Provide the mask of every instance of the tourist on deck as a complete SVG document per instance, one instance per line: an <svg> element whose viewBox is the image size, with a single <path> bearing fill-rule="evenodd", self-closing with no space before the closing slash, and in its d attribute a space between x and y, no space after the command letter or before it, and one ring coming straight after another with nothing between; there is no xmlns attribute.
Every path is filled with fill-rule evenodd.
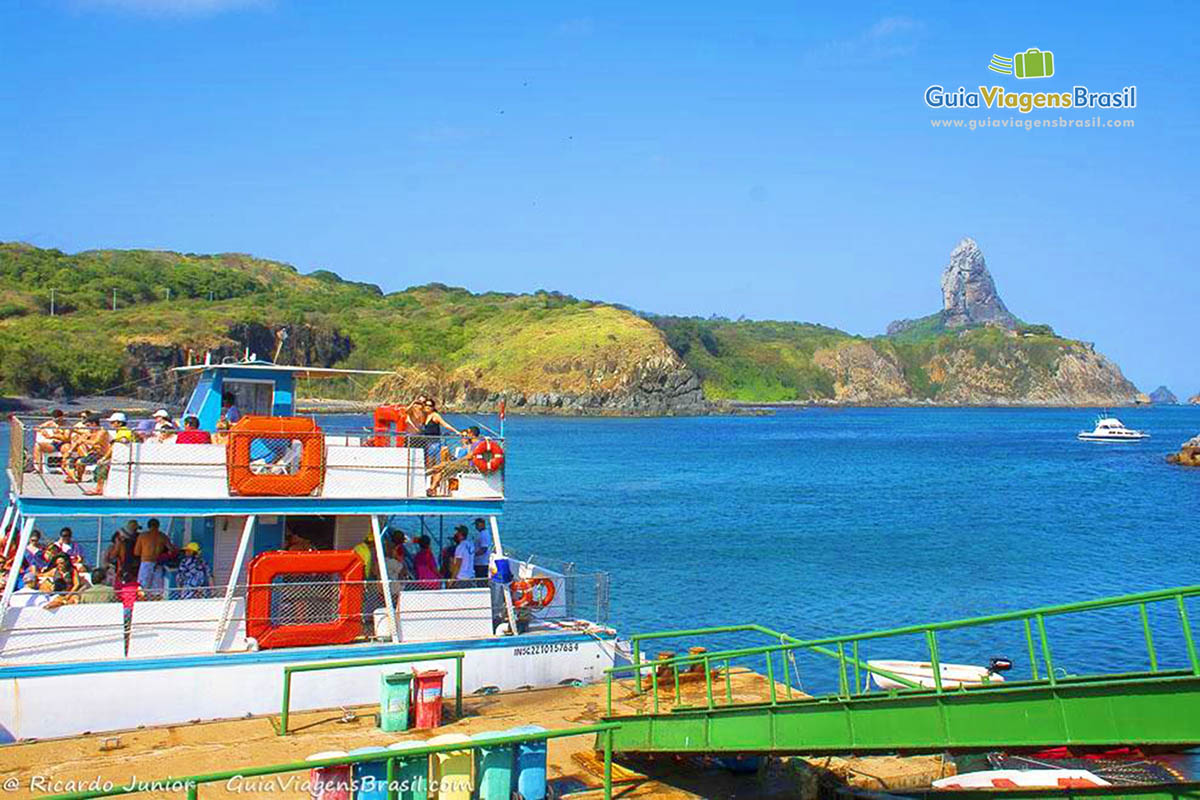
<svg viewBox="0 0 1200 800"><path fill-rule="evenodd" d="M476 579L484 579L488 578L490 558L492 543L491 534L487 527L486 521L482 518L474 519L475 537L474 574Z"/></svg>
<svg viewBox="0 0 1200 800"><path fill-rule="evenodd" d="M317 549L311 541L305 537L290 530L286 532L284 542L284 550L291 552L295 552L312 551Z"/></svg>
<svg viewBox="0 0 1200 800"><path fill-rule="evenodd" d="M176 573L176 578L180 588L179 597L183 599L201 599L210 597L212 588L212 575L211 570L201 555L201 544L193 541L185 545Z"/></svg>
<svg viewBox="0 0 1200 800"><path fill-rule="evenodd" d="M50 419L41 423L36 427L33 454L34 466L39 472L43 470L44 455L60 453L68 445L70 438L70 432L66 425L65 413L60 409L55 409Z"/></svg>
<svg viewBox="0 0 1200 800"><path fill-rule="evenodd" d="M225 419L231 425L235 424L241 419L242 415L236 403L236 396L230 392L224 392L222 395L221 417Z"/></svg>
<svg viewBox="0 0 1200 800"><path fill-rule="evenodd" d="M425 405L428 398L423 394L418 396L406 407L405 420L405 432L411 434L420 434L424 425L426 413L426 409Z"/></svg>
<svg viewBox="0 0 1200 800"><path fill-rule="evenodd" d="M478 426L470 426L461 432L459 441L447 449L442 449L441 460L430 468L430 486L427 492L427 496L448 496L452 488L449 479L469 470L472 449L479 438L480 432Z"/></svg>
<svg viewBox="0 0 1200 800"><path fill-rule="evenodd" d="M169 413L164 409L159 409L154 412L153 435L154 440L163 443L172 441L177 431L176 427Z"/></svg>
<svg viewBox="0 0 1200 800"><path fill-rule="evenodd" d="M425 414L421 429L421 434L425 451L427 468L438 462L442 447L441 437L445 429L456 435L461 435L460 431L447 422L437 409L437 403L432 399L426 399L424 404Z"/></svg>
<svg viewBox="0 0 1200 800"><path fill-rule="evenodd" d="M91 572L91 585L81 590L78 594L78 603L83 604L116 602L117 598L115 590L105 582L107 575L106 570L98 568Z"/></svg>
<svg viewBox="0 0 1200 800"><path fill-rule="evenodd" d="M226 445L229 438L229 431L231 424L223 417L217 420L216 431L212 437L212 444Z"/></svg>
<svg viewBox="0 0 1200 800"><path fill-rule="evenodd" d="M364 580L370 580L377 577L374 567L374 557L375 553L374 546L374 532L368 531L365 535L362 541L357 544L352 548L354 553L358 556L363 563L364 567Z"/></svg>
<svg viewBox="0 0 1200 800"><path fill-rule="evenodd" d="M211 436L208 431L199 430L199 420L195 415L190 415L184 418L184 430L176 434L174 441L178 444L211 444Z"/></svg>
<svg viewBox="0 0 1200 800"><path fill-rule="evenodd" d="M146 530L141 533L134 544L133 552L140 562L137 574L137 581L147 596L160 597L164 586L165 566L159 561L173 549L170 540L160 529L158 519L150 519Z"/></svg>
<svg viewBox="0 0 1200 800"><path fill-rule="evenodd" d="M84 430L74 438L72 443L64 452L64 470L67 474L64 480L69 483L79 483L83 480L87 467L96 464L108 456L111 449L111 442L107 432L102 429L98 416L87 416Z"/></svg>
<svg viewBox="0 0 1200 800"><path fill-rule="evenodd" d="M25 551L25 564L39 571L46 569L49 565L44 554L44 549L41 543L42 533L40 530L34 529L31 533L29 541Z"/></svg>
<svg viewBox="0 0 1200 800"><path fill-rule="evenodd" d="M456 587L464 587L472 585L475 576L474 569L475 544L465 525L460 525L455 528L454 540L456 544L451 564L451 575Z"/></svg>
<svg viewBox="0 0 1200 800"><path fill-rule="evenodd" d="M137 438L133 431L128 427L127 420L127 416L122 412L113 412L107 420L110 424L111 429L110 438L113 443L120 443L131 444L136 442Z"/></svg>
<svg viewBox="0 0 1200 800"><path fill-rule="evenodd" d="M69 527L63 527L58 538L53 544L60 552L67 555L73 560L77 560L82 558L82 551L78 544L73 541L73 530Z"/></svg>
<svg viewBox="0 0 1200 800"><path fill-rule="evenodd" d="M113 571L113 575L118 575L127 561L130 549L120 530L113 534L110 540L110 544L104 553L101 562L102 566Z"/></svg>
<svg viewBox="0 0 1200 800"><path fill-rule="evenodd" d="M410 539L404 531L398 529L390 532L390 537L397 559L401 560L409 576L415 575L415 567L414 556L407 547L406 544Z"/></svg>
<svg viewBox="0 0 1200 800"><path fill-rule="evenodd" d="M440 578L435 557L431 549L431 538L427 535L421 535L416 540L418 549L414 557L414 574L418 582L417 588L424 589L437 589L440 584Z"/></svg>
<svg viewBox="0 0 1200 800"><path fill-rule="evenodd" d="M75 592L81 588L80 578L69 556L64 553L58 553L54 559L52 567L40 576L42 591L67 592Z"/></svg>

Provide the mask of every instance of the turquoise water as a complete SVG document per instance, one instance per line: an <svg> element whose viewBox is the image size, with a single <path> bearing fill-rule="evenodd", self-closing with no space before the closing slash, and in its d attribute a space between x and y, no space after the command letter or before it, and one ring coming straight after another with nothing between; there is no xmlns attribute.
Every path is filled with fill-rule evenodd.
<svg viewBox="0 0 1200 800"><path fill-rule="evenodd" d="M501 527L507 546L611 573L610 622L624 632L756 621L807 638L1195 583L1200 471L1168 466L1162 457L1200 430L1200 407L1121 410L1120 416L1129 426L1149 429L1155 438L1142 444L1108 445L1076 442L1075 432L1091 427L1094 411L1046 409L806 409L759 417L624 419L511 418L507 421L509 499ZM1052 631L1056 662L1090 666L1136 666L1145 649L1135 616L1109 613L1087 624L1065 621ZM977 661L993 654L1018 655L1025 645L1016 632L948 634L943 657ZM1172 609L1160 609L1153 622L1168 664L1184 657ZM920 657L917 643L909 641L870 656Z"/></svg>
<svg viewBox="0 0 1200 800"><path fill-rule="evenodd" d="M623 632L755 621L808 638L1199 583L1195 558L1200 472L1166 465L1163 455L1200 430L1200 407L1121 410L1123 422L1153 432L1148 443L1112 445L1077 442L1074 434L1092 425L1094 411L1050 409L818 409L780 412L772 416L637 420L510 418L509 502L505 514L506 542L612 573L611 621ZM1104 612L1050 623L1056 662L1078 671L1144 666L1144 644L1135 612ZM984 663L989 655L1019 656L1026 647L1015 625L998 630L947 634L942 656ZM1173 608L1151 609L1157 644L1170 664L1185 658ZM923 657L918 641L872 649L871 657Z"/></svg>

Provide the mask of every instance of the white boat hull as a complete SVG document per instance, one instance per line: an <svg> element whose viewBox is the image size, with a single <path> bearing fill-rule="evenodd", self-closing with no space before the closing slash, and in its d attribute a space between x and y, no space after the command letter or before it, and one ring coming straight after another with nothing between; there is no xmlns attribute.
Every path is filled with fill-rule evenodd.
<svg viewBox="0 0 1200 800"><path fill-rule="evenodd" d="M549 687L572 681L594 682L604 679L604 670L614 665L616 639L614 634L564 633L412 644L367 644L119 662L0 667L0 742L6 743L33 738L50 738L206 720L278 714L281 706L283 666L317 662L463 650L464 696L489 689L508 690ZM291 694L291 710L313 710L378 703L381 674L412 669L445 669L445 695L451 703L455 689L453 660L366 667L293 675Z"/></svg>
<svg viewBox="0 0 1200 800"><path fill-rule="evenodd" d="M973 665L942 663L940 667L942 689L981 685L985 683L1004 682L1000 675L989 674L987 668ZM928 662L897 660L869 660L867 666L889 672L913 682L924 688L936 688L932 665ZM909 688L891 678L872 672L871 679L878 689L888 690Z"/></svg>

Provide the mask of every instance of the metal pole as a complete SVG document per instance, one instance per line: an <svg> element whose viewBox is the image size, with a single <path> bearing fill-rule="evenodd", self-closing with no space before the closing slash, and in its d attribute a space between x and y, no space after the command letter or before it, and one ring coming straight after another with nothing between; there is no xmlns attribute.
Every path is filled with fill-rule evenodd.
<svg viewBox="0 0 1200 800"><path fill-rule="evenodd" d="M378 515L371 514L370 519L375 548L376 557L379 564L379 579L385 605L391 624L391 639L393 643L399 643L398 621L390 589L390 583L385 560L385 551L383 546L381 526Z"/></svg>
<svg viewBox="0 0 1200 800"><path fill-rule="evenodd" d="M613 739L613 730L610 728L604 732L604 800L612 800L612 761Z"/></svg>
<svg viewBox="0 0 1200 800"><path fill-rule="evenodd" d="M18 576L24 561L24 553L26 549L37 518L29 517L24 520L19 537L17 550L8 573L0 605L0 619L8 607L15 589Z"/></svg>
<svg viewBox="0 0 1200 800"><path fill-rule="evenodd" d="M290 668L284 667L284 677L280 723L277 732L277 736L285 736L287 733L290 702L290 690L292 673Z"/></svg>
<svg viewBox="0 0 1200 800"><path fill-rule="evenodd" d="M218 652L227 626L238 579L242 570L253 532L256 521L256 515L250 515L246 517L240 542L229 579L213 645L213 651Z"/></svg>
<svg viewBox="0 0 1200 800"><path fill-rule="evenodd" d="M516 636L518 632L514 606L511 593L507 587L503 587L502 594L504 599L509 626L509 635ZM492 534L493 546L493 557L498 557L503 551L498 526L497 516L493 515L489 517Z"/></svg>

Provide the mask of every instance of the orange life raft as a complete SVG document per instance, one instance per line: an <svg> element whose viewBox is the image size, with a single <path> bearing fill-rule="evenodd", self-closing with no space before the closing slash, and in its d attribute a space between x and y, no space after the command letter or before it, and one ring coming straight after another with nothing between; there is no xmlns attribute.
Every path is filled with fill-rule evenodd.
<svg viewBox="0 0 1200 800"><path fill-rule="evenodd" d="M313 419L298 417L244 416L229 429L226 458L228 487L230 494L244 496L309 496L322 485L325 470L324 434ZM299 447L298 459L291 450ZM264 442L265 446L254 447L256 442Z"/></svg>
<svg viewBox="0 0 1200 800"><path fill-rule="evenodd" d="M373 423L374 435L368 440L368 444L375 447L404 446L406 442L405 431L407 420L407 406L395 405L381 405L375 409Z"/></svg>
<svg viewBox="0 0 1200 800"><path fill-rule="evenodd" d="M250 562L247 594L246 635L255 639L261 649L298 646L350 643L362 634L364 564L352 550L332 551L271 551L260 554Z"/></svg>

